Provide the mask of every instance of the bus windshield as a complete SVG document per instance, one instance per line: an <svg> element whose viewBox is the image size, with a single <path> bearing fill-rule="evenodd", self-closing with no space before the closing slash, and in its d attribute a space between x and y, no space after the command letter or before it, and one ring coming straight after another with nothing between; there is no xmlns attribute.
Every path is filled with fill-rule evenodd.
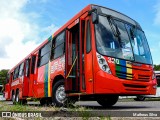
<svg viewBox="0 0 160 120"><path fill-rule="evenodd" d="M126 22L122 21L118 19L108 18L109 17L99 15L99 21L95 26L96 43L97 51L98 52L103 55L109 56L117 58L124 59L137 62L149 64L152 64L152 60L148 44L147 43L146 36L145 38L144 32L137 28L133 25Z"/></svg>

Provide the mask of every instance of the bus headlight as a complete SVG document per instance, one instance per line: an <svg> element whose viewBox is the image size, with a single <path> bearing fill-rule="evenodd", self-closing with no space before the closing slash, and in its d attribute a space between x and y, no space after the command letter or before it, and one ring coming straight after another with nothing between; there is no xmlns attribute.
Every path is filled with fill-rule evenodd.
<svg viewBox="0 0 160 120"><path fill-rule="evenodd" d="M99 63L102 64L104 63L104 59L100 58L102 59L99 59Z"/></svg>
<svg viewBox="0 0 160 120"><path fill-rule="evenodd" d="M99 66L103 71L108 73L111 74L110 68L109 68L108 64L103 56L97 53L97 59Z"/></svg>

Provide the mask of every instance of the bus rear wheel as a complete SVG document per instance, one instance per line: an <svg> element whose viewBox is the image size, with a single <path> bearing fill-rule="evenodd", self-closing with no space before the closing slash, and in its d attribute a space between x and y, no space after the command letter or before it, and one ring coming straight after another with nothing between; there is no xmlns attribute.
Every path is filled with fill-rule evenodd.
<svg viewBox="0 0 160 120"><path fill-rule="evenodd" d="M135 96L137 97L133 99L136 101L144 101L145 99L145 97L143 96Z"/></svg>
<svg viewBox="0 0 160 120"><path fill-rule="evenodd" d="M102 96L97 99L97 101L101 106L106 107L110 107L114 105L114 103L115 105L118 100L119 96L114 95L110 95L108 96Z"/></svg>
<svg viewBox="0 0 160 120"><path fill-rule="evenodd" d="M16 94L12 93L12 101L14 105L15 103L15 95Z"/></svg>
<svg viewBox="0 0 160 120"><path fill-rule="evenodd" d="M20 99L19 92L19 90L17 90L15 98L15 103L18 104L16 103L20 104L24 104L23 105L27 104L27 100L25 99Z"/></svg>
<svg viewBox="0 0 160 120"><path fill-rule="evenodd" d="M16 93L15 100L16 103L19 103L20 102L19 97L19 89Z"/></svg>
<svg viewBox="0 0 160 120"><path fill-rule="evenodd" d="M41 98L40 101L40 105L43 106L47 106L52 105L52 99L48 98Z"/></svg>

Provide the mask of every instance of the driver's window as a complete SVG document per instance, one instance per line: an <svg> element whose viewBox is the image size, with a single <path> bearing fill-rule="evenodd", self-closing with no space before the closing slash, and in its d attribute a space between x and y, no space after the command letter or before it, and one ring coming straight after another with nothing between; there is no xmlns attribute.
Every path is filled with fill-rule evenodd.
<svg viewBox="0 0 160 120"><path fill-rule="evenodd" d="M136 38L138 50L139 50L139 55L144 55L144 48L142 43L142 39L144 39L139 35L141 34L137 34Z"/></svg>

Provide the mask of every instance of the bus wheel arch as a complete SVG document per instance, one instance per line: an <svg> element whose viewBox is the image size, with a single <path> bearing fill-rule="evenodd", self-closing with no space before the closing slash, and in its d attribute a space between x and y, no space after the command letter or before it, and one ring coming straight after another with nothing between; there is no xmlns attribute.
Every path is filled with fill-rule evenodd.
<svg viewBox="0 0 160 120"><path fill-rule="evenodd" d="M55 76L55 77L52 81L52 89L53 87L54 86L57 81L58 83L58 81L63 79L64 81L64 77L62 75L59 75Z"/></svg>

